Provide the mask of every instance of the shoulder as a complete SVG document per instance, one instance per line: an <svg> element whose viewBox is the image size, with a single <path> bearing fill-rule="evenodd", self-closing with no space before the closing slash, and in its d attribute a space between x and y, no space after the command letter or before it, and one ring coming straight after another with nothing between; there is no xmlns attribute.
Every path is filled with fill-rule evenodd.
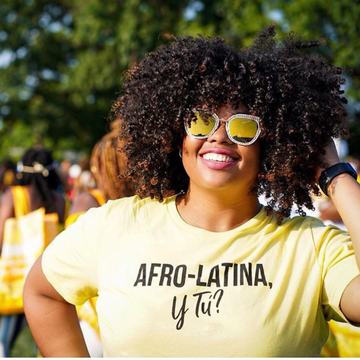
<svg viewBox="0 0 360 360"><path fill-rule="evenodd" d="M5 191L1 199L1 206L3 206L7 204L11 204L12 207L13 205L13 199L12 192L11 188L13 187L8 187Z"/></svg>
<svg viewBox="0 0 360 360"><path fill-rule="evenodd" d="M323 223L323 221L315 217L309 216L292 216L294 217L285 218L281 224L280 226L282 226L290 228L295 228L308 229L320 227L322 228L327 226Z"/></svg>
<svg viewBox="0 0 360 360"><path fill-rule="evenodd" d="M130 197L126 197L115 200L110 200L105 204L100 207L94 207L79 216L74 223L67 227L66 232L74 238L85 235L88 237L101 239L104 244L115 236L118 237L122 234L130 232L142 230L152 223L153 219L161 217L161 210L162 204L155 200L149 198L141 199L137 195Z"/></svg>
<svg viewBox="0 0 360 360"><path fill-rule="evenodd" d="M317 234L330 231L336 229L342 231L334 226L329 226L324 224L322 220L315 217L309 216L293 216L295 217L285 218L279 227L284 230L291 232L296 232L305 234L310 233Z"/></svg>
<svg viewBox="0 0 360 360"><path fill-rule="evenodd" d="M285 219L283 223L279 226L283 229L291 236L295 237L302 241L310 241L318 252L321 249L328 251L331 248L339 246L345 246L351 241L348 232L341 229L333 225L327 225L323 223L323 221L317 218L309 216L296 216L289 219Z"/></svg>
<svg viewBox="0 0 360 360"><path fill-rule="evenodd" d="M152 199L150 197L142 198L136 195L132 196L114 200L110 200L102 207L105 211L109 212L124 211L130 211L129 214L136 216L144 215L150 213L154 215L158 214L155 212L161 211L161 209L166 208L167 204L167 199L160 203L158 200Z"/></svg>
<svg viewBox="0 0 360 360"><path fill-rule="evenodd" d="M14 209L14 203L11 188L10 186L4 193L4 194L1 200L0 207L0 213L2 217L7 218L13 217L15 216Z"/></svg>
<svg viewBox="0 0 360 360"><path fill-rule="evenodd" d="M158 218L162 218L167 212L168 202L166 198L161 204L158 200L152 199L149 197L141 199L139 196L135 195L130 197L126 197L114 200L109 200L107 203L100 207L91 209L85 214L90 218L96 218L108 223L120 223L129 225L132 224L139 225L145 222L153 221L155 217Z"/></svg>
<svg viewBox="0 0 360 360"><path fill-rule="evenodd" d="M84 191L80 193L74 199L69 212L70 215L76 213L86 211L91 208L95 207L99 207L99 204L95 198L89 192L85 191Z"/></svg>

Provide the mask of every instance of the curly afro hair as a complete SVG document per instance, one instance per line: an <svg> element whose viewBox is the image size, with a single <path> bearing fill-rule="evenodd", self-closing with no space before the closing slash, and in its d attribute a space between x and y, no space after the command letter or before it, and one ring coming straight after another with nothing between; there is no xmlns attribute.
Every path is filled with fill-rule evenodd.
<svg viewBox="0 0 360 360"><path fill-rule="evenodd" d="M321 41L304 42L292 33L282 42L276 40L274 27L268 27L260 33L248 49L235 50L221 38L195 37L174 38L172 42L147 55L142 61L129 71L121 93L112 105L112 117L124 119L120 136L126 144L123 149L127 157L127 175L132 178L136 193L141 197L151 197L163 201L164 197L187 190L189 180L177 151L185 137L184 122L194 120L194 110L201 108L213 112L224 104L236 104L240 99L247 105L250 113L261 118L261 166L255 191L269 199L267 211L276 210L279 222L285 216L289 216L293 205L296 204L298 214L304 215L303 206L312 210L312 194L320 195L315 179L317 166L328 166L322 162L325 146L331 137L347 136L345 100L341 87L345 82L341 69L307 50L321 45Z"/></svg>

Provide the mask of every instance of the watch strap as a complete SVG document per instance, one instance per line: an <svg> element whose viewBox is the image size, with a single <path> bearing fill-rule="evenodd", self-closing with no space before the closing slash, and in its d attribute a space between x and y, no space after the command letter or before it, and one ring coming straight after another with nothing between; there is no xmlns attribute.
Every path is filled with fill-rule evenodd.
<svg viewBox="0 0 360 360"><path fill-rule="evenodd" d="M327 197L329 195L328 194L327 190L328 186L333 179L335 177L343 173L347 173L351 175L356 181L357 178L357 174L353 167L348 163L339 163L332 166L325 170L323 170L319 178L319 186L320 188Z"/></svg>

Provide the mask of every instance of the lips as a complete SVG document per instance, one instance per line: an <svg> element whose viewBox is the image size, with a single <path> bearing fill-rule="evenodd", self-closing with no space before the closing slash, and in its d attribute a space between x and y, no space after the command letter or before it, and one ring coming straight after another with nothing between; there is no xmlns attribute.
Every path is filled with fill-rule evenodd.
<svg viewBox="0 0 360 360"><path fill-rule="evenodd" d="M205 150L201 151L199 155L204 159L209 161L224 162L234 162L238 160L238 154L228 149L213 147L215 148L209 148Z"/></svg>
<svg viewBox="0 0 360 360"><path fill-rule="evenodd" d="M231 157L229 156L224 154L212 153L207 153L203 155L203 158L206 160L220 162L229 162L236 161Z"/></svg>
<svg viewBox="0 0 360 360"><path fill-rule="evenodd" d="M202 161L209 169L218 170L223 170L235 165L239 159L238 154L226 149L218 148L211 148L203 151L199 154Z"/></svg>

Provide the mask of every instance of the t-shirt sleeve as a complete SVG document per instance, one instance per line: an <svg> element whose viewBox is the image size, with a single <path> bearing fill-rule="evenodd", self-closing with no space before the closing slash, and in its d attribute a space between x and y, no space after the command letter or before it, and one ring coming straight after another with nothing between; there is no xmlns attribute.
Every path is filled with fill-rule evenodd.
<svg viewBox="0 0 360 360"><path fill-rule="evenodd" d="M359 275L359 270L357 266L352 243L348 233L341 230L335 227L329 226L322 230L321 239L321 245L318 249L318 256L320 264L322 268L323 283L322 296L322 304L325 316L327 320L332 320L349 322L343 313L340 308L340 300L345 289L354 278Z"/></svg>
<svg viewBox="0 0 360 360"><path fill-rule="evenodd" d="M65 230L57 236L44 252L42 258L42 269L47 279L65 300L72 304L79 305L83 304L86 300L97 295L97 263L99 247L100 235L103 230L102 228L106 221L108 210L108 204L101 208L94 208L79 217L76 222L71 225Z"/></svg>

